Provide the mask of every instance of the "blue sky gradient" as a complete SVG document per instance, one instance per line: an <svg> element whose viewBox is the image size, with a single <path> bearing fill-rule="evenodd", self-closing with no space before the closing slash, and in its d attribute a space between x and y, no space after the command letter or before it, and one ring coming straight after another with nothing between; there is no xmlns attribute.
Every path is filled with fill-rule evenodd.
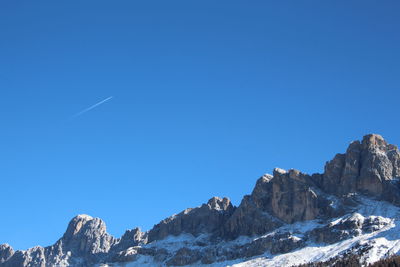
<svg viewBox="0 0 400 267"><path fill-rule="evenodd" d="M369 133L380 133L391 143L400 144L399 104L400 88L400 1L102 1L29 1L0 1L0 87L1 93L0 170L2 207L0 225L0 243L8 243L18 250L38 245L50 245L62 236L70 219L75 215L83 213L104 219L111 234L119 236L127 229L139 226L146 231L162 219L185 208L197 206L214 196L229 196L237 206L243 196L251 192L257 178L275 167L294 168L310 173L323 171L324 162L346 149L349 142ZM110 100L79 116L73 115L111 96Z"/></svg>

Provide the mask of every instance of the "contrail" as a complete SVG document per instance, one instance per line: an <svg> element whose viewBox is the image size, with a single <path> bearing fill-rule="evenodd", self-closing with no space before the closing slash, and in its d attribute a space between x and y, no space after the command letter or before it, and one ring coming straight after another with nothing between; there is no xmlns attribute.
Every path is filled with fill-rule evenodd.
<svg viewBox="0 0 400 267"><path fill-rule="evenodd" d="M114 97L112 96L111 96L107 98L87 108L79 112L73 116L71 117L74 118L75 118L82 115L83 114L87 112L104 103L112 99Z"/></svg>

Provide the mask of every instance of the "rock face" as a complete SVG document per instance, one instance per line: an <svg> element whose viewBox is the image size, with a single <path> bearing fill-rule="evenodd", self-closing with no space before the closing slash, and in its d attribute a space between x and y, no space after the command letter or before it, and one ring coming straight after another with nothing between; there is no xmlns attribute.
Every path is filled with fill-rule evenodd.
<svg viewBox="0 0 400 267"><path fill-rule="evenodd" d="M48 266L50 265L46 265L46 261L44 248L40 247L33 247L35 248L31 248L26 251L17 251L6 261L1 265L8 267L18 266L39 267L43 267Z"/></svg>
<svg viewBox="0 0 400 267"><path fill-rule="evenodd" d="M222 227L221 231L222 236L229 239L233 239L241 235L251 236L265 233L282 225L283 222L277 218L271 216L263 206L263 198L268 198L268 196L264 195L267 191L266 185L274 178L270 175L265 175L257 181L254 191L251 195L246 195L239 206L232 215ZM258 196L262 197L258 198Z"/></svg>
<svg viewBox="0 0 400 267"><path fill-rule="evenodd" d="M287 171L277 168L273 170L273 175L265 175L258 179L252 193L244 197L238 207L233 206L228 198L213 197L207 203L195 208L190 208L163 220L147 232L141 232L139 228L128 230L119 238L115 238L107 233L105 223L100 219L80 214L71 220L64 235L53 246L32 248L25 251L15 251L7 244L0 245L0 267L51 266L93 266L94 264L136 261L142 257L148 257L160 264L165 265L179 266L197 263L209 264L218 261L240 259L260 255L268 251L271 255L285 253L304 247L309 241L330 244L364 234L379 231L393 223L390 219L377 216L364 216L355 212L358 196L384 201L400 206L400 154L397 147L386 142L380 135L371 134L366 136L360 141L351 142L345 154L338 154L330 161L326 163L324 173L309 175L293 169ZM295 224L311 221L317 225L311 229L294 230ZM192 241L185 241L188 235Z"/></svg>
<svg viewBox="0 0 400 267"><path fill-rule="evenodd" d="M252 195L255 200L261 207L286 223L292 223L296 221L312 220L318 217L327 215L330 216L334 213L332 206L330 206L331 202L324 193L320 192L309 175L304 174L296 170L290 170L287 172L280 169L275 169L273 179L266 185L267 191L259 192L257 186Z"/></svg>
<svg viewBox="0 0 400 267"><path fill-rule="evenodd" d="M304 240L295 237L288 233L284 233L282 234L278 234L259 238L249 244L242 247L243 253L246 257L250 257L260 255L268 251L272 254L280 254L289 252L293 250L304 246L305 244Z"/></svg>
<svg viewBox="0 0 400 267"><path fill-rule="evenodd" d="M105 223L101 219L97 218L93 218L87 215L77 215L69 224L67 230L62 238L58 242L61 246L69 251L75 255L79 256L86 257L99 254L106 253L110 250L111 246L116 243L116 239L107 233Z"/></svg>
<svg viewBox="0 0 400 267"><path fill-rule="evenodd" d="M225 225L223 231L224 235L230 239L233 239L241 235L258 235L272 230L280 226L285 223L292 223L296 221L312 220L321 217L330 217L340 214L341 209L332 205L334 201L326 194L321 191L314 182L312 177L293 169L288 171L276 168L273 173L273 176L265 175L258 180L254 189L251 195L245 197L240 205Z"/></svg>
<svg viewBox="0 0 400 267"><path fill-rule="evenodd" d="M134 228L134 229L126 231L119 240L117 240L112 248L113 250L118 251L137 246L141 244L143 244L147 242L147 236L145 233L141 232L139 228Z"/></svg>
<svg viewBox="0 0 400 267"><path fill-rule="evenodd" d="M359 213L355 213L350 216L333 223L329 223L329 224L323 227L314 229L309 233L309 237L315 241L319 243L326 243L330 244L338 242L349 238L354 236L358 236L364 233L369 233L377 231L390 224L390 219L377 216L370 216L366 218Z"/></svg>
<svg viewBox="0 0 400 267"><path fill-rule="evenodd" d="M12 247L8 244L1 244L0 247L0 263L7 261L14 253L14 251Z"/></svg>
<svg viewBox="0 0 400 267"><path fill-rule="evenodd" d="M345 154L337 154L334 159L328 162L325 167L325 171L322 177L322 188L327 192L332 193L337 195L341 195L353 192L360 192L374 196L385 197L383 194L388 188L392 179L400 176L400 154L397 147L386 142L381 135L371 134L364 136L362 142L356 141L352 142L348 148Z"/></svg>
<svg viewBox="0 0 400 267"><path fill-rule="evenodd" d="M87 215L78 215L71 220L62 238L57 241L54 245L47 247L35 247L25 251L17 251L13 254L11 246L7 249L1 249L0 255L8 255L8 259L3 261L5 266L55 266L86 266L108 258L114 254L114 250L125 249L133 245L137 245L143 235L138 228L128 231L118 240L107 233L105 224L100 218L93 218Z"/></svg>
<svg viewBox="0 0 400 267"><path fill-rule="evenodd" d="M235 209L228 198L222 198L214 197L209 200L208 203L197 208L187 209L176 215L170 217L162 221L151 230L148 235L148 241L151 242L155 240L159 240L171 235L177 236L183 233L189 233L196 236L202 233L210 233L219 229L232 214Z"/></svg>
<svg viewBox="0 0 400 267"><path fill-rule="evenodd" d="M194 263L201 259L201 256L198 250L192 250L188 248L180 248L173 257L165 263L169 266L180 266L189 265Z"/></svg>

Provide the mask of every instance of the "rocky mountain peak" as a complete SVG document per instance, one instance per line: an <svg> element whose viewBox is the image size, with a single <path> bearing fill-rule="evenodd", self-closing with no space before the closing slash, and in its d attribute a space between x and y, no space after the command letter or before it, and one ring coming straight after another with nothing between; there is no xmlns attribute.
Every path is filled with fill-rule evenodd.
<svg viewBox="0 0 400 267"><path fill-rule="evenodd" d="M64 238L69 239L67 238L71 238L75 235L78 234L85 225L89 222L93 220L93 217L92 217L88 215L82 214L74 217L70 222L64 235Z"/></svg>
<svg viewBox="0 0 400 267"><path fill-rule="evenodd" d="M273 173L273 177L280 176L278 175L283 175L287 173L287 171L283 169L279 168L274 168Z"/></svg>
<svg viewBox="0 0 400 267"><path fill-rule="evenodd" d="M386 141L381 135L377 134L369 134L364 136L361 143L364 149L377 149L385 151L388 147L388 143Z"/></svg>
<svg viewBox="0 0 400 267"><path fill-rule="evenodd" d="M0 244L0 263L7 261L14 253L14 251L12 247L8 244L7 243L5 244Z"/></svg>
<svg viewBox="0 0 400 267"><path fill-rule="evenodd" d="M164 239L166 236L171 235L177 236L183 233L188 233L197 236L203 233L211 233L218 230L225 222L228 219L235 209L228 198L213 197L206 203L197 208L187 209L180 213L172 216L162 221L153 227L153 229L149 231L148 237L150 242L156 240Z"/></svg>
<svg viewBox="0 0 400 267"><path fill-rule="evenodd" d="M387 143L382 136L375 134L370 134L363 137L361 142L357 141L351 142L345 154L337 154L334 159L326 163L325 167L325 171L322 175L322 188L326 191L340 196L352 192L358 192L380 197L382 197L387 188L387 182L400 175L400 153L396 146Z"/></svg>
<svg viewBox="0 0 400 267"><path fill-rule="evenodd" d="M68 225L67 229L63 236L56 244L64 250L69 251L73 254L77 256L81 256L94 255L100 253L105 253L109 251L112 245L114 245L117 240L106 232L106 226L103 220L99 218L94 218L88 215L78 215L72 219Z"/></svg>
<svg viewBox="0 0 400 267"><path fill-rule="evenodd" d="M338 154L326 164L324 173L309 175L294 169L286 170L279 168L275 168L272 175L265 175L258 179L251 195L244 197L241 203L227 223L224 231L231 239L241 235L258 234L283 223L291 223L319 218L336 216L344 212L341 197L349 193L360 193L395 202L399 200L397 186L391 182L393 178L400 175L400 155L396 146L388 144L380 135L370 134L363 137L362 141L351 142L345 154Z"/></svg>
<svg viewBox="0 0 400 267"><path fill-rule="evenodd" d="M212 197L207 203L207 204L210 208L211 209L223 211L225 211L229 209L232 209L233 207L229 198L223 197L225 198L216 197Z"/></svg>
<svg viewBox="0 0 400 267"><path fill-rule="evenodd" d="M103 220L99 218L94 218L88 215L78 215L72 219L69 224L65 233L62 238L63 243L66 244L72 243L77 240L81 241L83 239L87 239L89 242L89 239L93 239L99 238L107 234L106 231L106 226Z"/></svg>

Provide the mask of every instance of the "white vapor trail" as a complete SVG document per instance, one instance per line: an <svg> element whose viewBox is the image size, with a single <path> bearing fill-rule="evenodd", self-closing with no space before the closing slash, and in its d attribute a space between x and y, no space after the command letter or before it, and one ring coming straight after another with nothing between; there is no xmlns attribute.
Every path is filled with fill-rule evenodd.
<svg viewBox="0 0 400 267"><path fill-rule="evenodd" d="M87 112L104 103L112 99L114 97L112 96L111 96L107 98L87 108L75 114L72 118L75 118L82 115L83 114Z"/></svg>

